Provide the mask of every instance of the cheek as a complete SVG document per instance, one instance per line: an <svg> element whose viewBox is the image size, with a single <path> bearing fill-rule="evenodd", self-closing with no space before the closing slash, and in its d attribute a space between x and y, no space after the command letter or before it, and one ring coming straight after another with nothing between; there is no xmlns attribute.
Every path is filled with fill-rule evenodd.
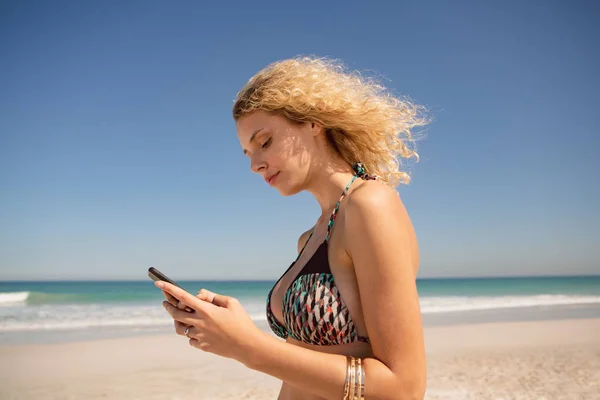
<svg viewBox="0 0 600 400"><path fill-rule="evenodd" d="M264 159L267 164L271 167L275 169L280 169L284 168L289 161L291 153L289 146L285 139L281 139L274 142L268 149L264 154Z"/></svg>
<svg viewBox="0 0 600 400"><path fill-rule="evenodd" d="M308 157L310 153L305 144L301 141L299 137L295 137L287 137L281 141L281 144L275 152L278 158L284 161L290 166L306 166L307 164Z"/></svg>
<svg viewBox="0 0 600 400"><path fill-rule="evenodd" d="M286 159L285 154L279 149L273 148L264 154L264 161L268 164L269 168L280 170L283 166L284 167Z"/></svg>

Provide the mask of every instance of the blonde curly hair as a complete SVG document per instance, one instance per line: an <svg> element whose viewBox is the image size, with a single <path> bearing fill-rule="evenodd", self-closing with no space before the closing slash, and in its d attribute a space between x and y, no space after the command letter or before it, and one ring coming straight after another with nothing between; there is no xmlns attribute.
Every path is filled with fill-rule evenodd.
<svg viewBox="0 0 600 400"><path fill-rule="evenodd" d="M374 174L394 188L399 183L409 183L410 175L401 169L404 163L400 159L419 158L414 145L415 140L413 128L423 126L429 122L425 115L425 108L415 104L405 98L396 97L374 79L363 77L359 72L349 72L340 61L326 58L301 56L272 63L253 76L238 93L233 108L233 117L235 121L247 114L257 110L280 113L295 122L316 122L324 127L328 141L350 166L359 161L363 163L368 174Z"/></svg>

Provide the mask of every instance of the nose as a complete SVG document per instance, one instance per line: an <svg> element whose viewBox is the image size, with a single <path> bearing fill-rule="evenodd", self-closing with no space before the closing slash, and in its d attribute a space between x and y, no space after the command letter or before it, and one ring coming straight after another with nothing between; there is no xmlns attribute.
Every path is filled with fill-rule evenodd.
<svg viewBox="0 0 600 400"><path fill-rule="evenodd" d="M253 156L251 159L251 163L250 167L252 172L259 173L262 169L266 168L266 164L263 160L258 157Z"/></svg>

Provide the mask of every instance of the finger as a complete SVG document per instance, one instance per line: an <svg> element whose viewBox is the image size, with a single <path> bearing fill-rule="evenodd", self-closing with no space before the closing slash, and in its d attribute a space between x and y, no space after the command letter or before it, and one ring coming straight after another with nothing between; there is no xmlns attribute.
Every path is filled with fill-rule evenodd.
<svg viewBox="0 0 600 400"><path fill-rule="evenodd" d="M183 334L189 338L190 339L194 338L194 328L193 326L189 326L185 328ZM186 333L187 330L187 335Z"/></svg>
<svg viewBox="0 0 600 400"><path fill-rule="evenodd" d="M194 325L198 321L200 317L198 316L196 312L192 312L192 313L181 310L164 300L163 306L168 313L170 314L173 319L182 323L186 325Z"/></svg>
<svg viewBox="0 0 600 400"><path fill-rule="evenodd" d="M198 292L197 297L220 307L228 307L231 303L235 299L231 297L214 293L206 289L202 289Z"/></svg>
<svg viewBox="0 0 600 400"><path fill-rule="evenodd" d="M235 303L239 301L238 300L232 297L223 295L215 294L214 299L213 297L212 304L213 304L220 307L228 308Z"/></svg>
<svg viewBox="0 0 600 400"><path fill-rule="evenodd" d="M166 292L163 290L162 292L165 297L170 304L176 305L178 301L175 297L173 297L170 293Z"/></svg>
<svg viewBox="0 0 600 400"><path fill-rule="evenodd" d="M183 336L184 336L184 332L188 325L186 325L178 321L174 320L174 325L176 334Z"/></svg>
<svg viewBox="0 0 600 400"><path fill-rule="evenodd" d="M206 352L210 352L211 348L209 344L206 342L195 339L190 337L189 342L190 346L194 347L198 349Z"/></svg>
<svg viewBox="0 0 600 400"><path fill-rule="evenodd" d="M205 326L205 321L201 320L199 320L193 325L192 325L194 330L195 330L197 336L203 336L203 334L206 324ZM178 335L185 336L185 329L191 325L187 325L178 321L174 321L174 322L175 331Z"/></svg>
<svg viewBox="0 0 600 400"><path fill-rule="evenodd" d="M173 305L182 310L184 310L188 312L193 312L194 310L167 292L163 291L163 293L168 301Z"/></svg>
<svg viewBox="0 0 600 400"><path fill-rule="evenodd" d="M203 313L205 314L210 312L210 308L211 306L204 301L202 301L181 288L164 281L158 281L154 284L164 291L168 293L174 297L179 301L181 301L197 312Z"/></svg>
<svg viewBox="0 0 600 400"><path fill-rule="evenodd" d="M212 292L206 289L201 289L197 294L197 298L199 298L210 303L212 303L215 296L215 293Z"/></svg>
<svg viewBox="0 0 600 400"><path fill-rule="evenodd" d="M178 301L177 299L176 307L181 310L183 310L187 312L194 312L194 310L192 309L187 305L181 301Z"/></svg>

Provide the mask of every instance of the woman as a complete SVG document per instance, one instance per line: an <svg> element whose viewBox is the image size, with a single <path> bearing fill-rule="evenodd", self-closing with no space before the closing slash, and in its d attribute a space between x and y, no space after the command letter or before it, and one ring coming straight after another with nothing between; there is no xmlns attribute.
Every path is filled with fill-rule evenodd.
<svg viewBox="0 0 600 400"><path fill-rule="evenodd" d="M303 57L272 63L253 77L238 94L233 110L239 141L253 171L286 197L307 190L320 204L321 214L312 228L300 235L297 258L276 283L267 298L267 319L273 331L282 341L258 329L236 299L202 290L195 297L170 284L158 283L170 301L163 304L175 320L176 333L189 337L190 346L238 360L246 366L283 380L279 400L360 398L377 399L422 399L425 393L426 367L422 327L416 280L419 261L417 241L408 215L394 187L409 180L397 158L417 157L409 145L413 142L412 128L425 124L421 107L392 96L381 86L354 73L347 72L339 63L327 59ZM197 311L191 313L181 310L187 306Z"/></svg>

